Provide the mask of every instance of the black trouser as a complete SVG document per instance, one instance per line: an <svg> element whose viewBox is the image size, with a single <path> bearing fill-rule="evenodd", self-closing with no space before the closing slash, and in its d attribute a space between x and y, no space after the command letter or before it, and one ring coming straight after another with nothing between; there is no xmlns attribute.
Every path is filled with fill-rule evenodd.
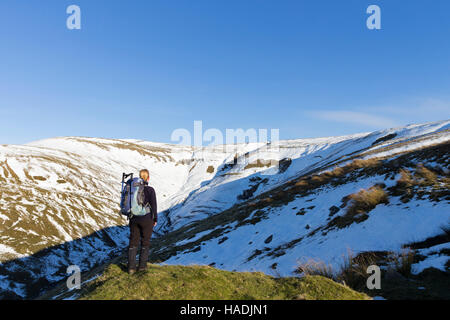
<svg viewBox="0 0 450 320"><path fill-rule="evenodd" d="M140 243L141 247L139 261L139 269L143 269L146 268L147 263L149 255L150 241L152 235L153 229L153 218L151 214L148 214L144 216L136 216L130 219L130 237L128 257L128 269L136 269L136 257L139 245Z"/></svg>

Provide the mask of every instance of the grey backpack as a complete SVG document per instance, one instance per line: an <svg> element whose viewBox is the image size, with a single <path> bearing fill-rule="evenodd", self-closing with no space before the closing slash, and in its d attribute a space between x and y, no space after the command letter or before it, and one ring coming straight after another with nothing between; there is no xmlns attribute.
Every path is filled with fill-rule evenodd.
<svg viewBox="0 0 450 320"><path fill-rule="evenodd" d="M121 213L129 218L136 216L142 216L147 214L151 212L150 204L144 204L145 199L145 195L144 190L146 186L145 182L140 178L133 178L133 174L127 174L123 173L122 184L121 201L120 205ZM127 181L124 180L130 177Z"/></svg>

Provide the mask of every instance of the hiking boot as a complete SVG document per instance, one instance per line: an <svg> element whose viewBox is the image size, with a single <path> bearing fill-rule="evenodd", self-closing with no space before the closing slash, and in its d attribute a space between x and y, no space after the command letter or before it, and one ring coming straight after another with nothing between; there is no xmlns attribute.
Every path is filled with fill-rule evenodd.
<svg viewBox="0 0 450 320"><path fill-rule="evenodd" d="M137 247L130 247L128 251L128 272L131 274L136 272L136 257L138 249Z"/></svg>
<svg viewBox="0 0 450 320"><path fill-rule="evenodd" d="M147 270L147 263L149 256L149 247L142 247L140 252L139 263L138 271L143 271Z"/></svg>

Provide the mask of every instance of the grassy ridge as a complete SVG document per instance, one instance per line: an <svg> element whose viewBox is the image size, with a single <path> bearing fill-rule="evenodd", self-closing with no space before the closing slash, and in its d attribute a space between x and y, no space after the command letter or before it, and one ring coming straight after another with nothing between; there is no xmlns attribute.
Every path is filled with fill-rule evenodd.
<svg viewBox="0 0 450 320"><path fill-rule="evenodd" d="M142 272L132 275L127 275L123 265L111 264L100 277L85 288L80 298L84 299L105 300L127 299L136 300L178 300L189 299L202 300L213 299L217 300L244 299L255 300L289 299L355 300L370 299L367 295L358 292L324 277L318 276L275 278L259 272L233 272L221 270L207 266L195 266L163 265L151 264L146 272Z"/></svg>

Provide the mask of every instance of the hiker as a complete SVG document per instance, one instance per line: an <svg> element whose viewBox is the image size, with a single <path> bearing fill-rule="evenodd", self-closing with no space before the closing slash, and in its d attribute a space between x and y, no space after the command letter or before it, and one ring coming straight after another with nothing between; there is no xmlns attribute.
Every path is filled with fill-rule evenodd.
<svg viewBox="0 0 450 320"><path fill-rule="evenodd" d="M148 185L149 177L149 172L146 168L139 171L139 177L143 180L145 185L144 190L144 205L148 205L151 209L150 212L144 215L131 217L129 222L130 230L130 237L128 255L128 271L131 275L136 272L136 257L138 251L139 243L141 246L139 260L139 264L137 271L146 271L149 254L150 241L154 227L157 223L157 205L156 196L154 188Z"/></svg>

